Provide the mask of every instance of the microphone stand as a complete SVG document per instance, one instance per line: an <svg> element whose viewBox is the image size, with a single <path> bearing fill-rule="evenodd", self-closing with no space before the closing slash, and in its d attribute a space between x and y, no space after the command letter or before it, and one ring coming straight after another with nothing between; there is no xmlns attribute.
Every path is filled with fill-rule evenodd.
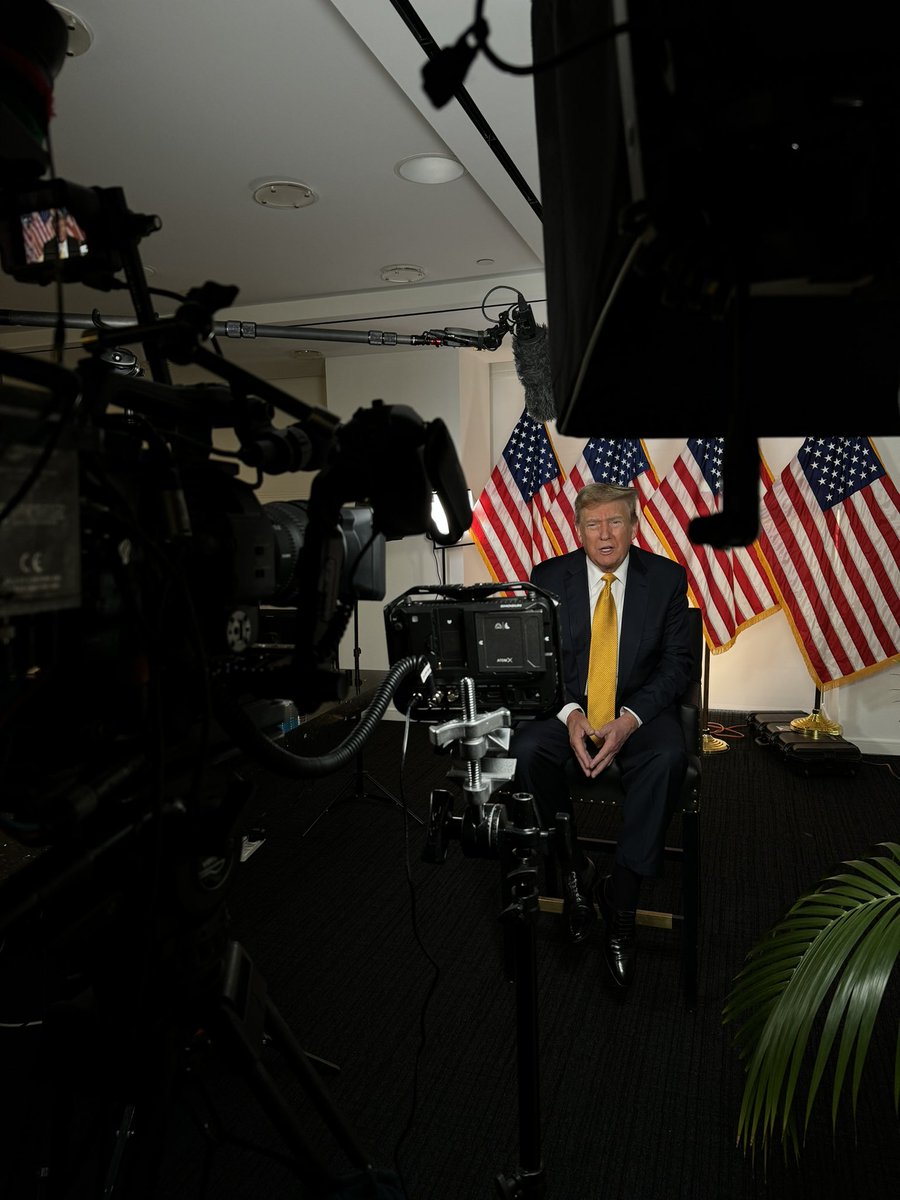
<svg viewBox="0 0 900 1200"><path fill-rule="evenodd" d="M305 837L325 814L346 799L365 800L369 799L392 803L403 810L420 825L424 825L424 821L365 769L362 747L355 758L355 774L352 791L339 794L335 799L329 802L302 833L300 837ZM361 688L359 628L358 614L359 602L355 601L353 611L354 655L354 684L356 695L360 696ZM378 791L367 791L367 782Z"/></svg>

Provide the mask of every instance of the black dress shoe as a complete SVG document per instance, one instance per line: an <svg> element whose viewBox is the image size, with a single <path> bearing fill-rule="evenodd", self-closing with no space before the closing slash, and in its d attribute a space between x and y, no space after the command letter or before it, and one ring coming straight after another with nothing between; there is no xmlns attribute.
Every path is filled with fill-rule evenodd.
<svg viewBox="0 0 900 1200"><path fill-rule="evenodd" d="M575 870L561 871L561 878L563 897L563 923L565 934L568 940L575 944L583 942L590 932L596 920L596 912L593 901L592 894L594 883L594 864L588 860L588 867L583 874Z"/></svg>
<svg viewBox="0 0 900 1200"><path fill-rule="evenodd" d="M636 957L636 913L632 910L619 910L612 908L607 896L607 888L610 877L606 876L599 883L596 890L598 903L604 920L603 943L604 960L616 987L620 989L627 989L632 982Z"/></svg>

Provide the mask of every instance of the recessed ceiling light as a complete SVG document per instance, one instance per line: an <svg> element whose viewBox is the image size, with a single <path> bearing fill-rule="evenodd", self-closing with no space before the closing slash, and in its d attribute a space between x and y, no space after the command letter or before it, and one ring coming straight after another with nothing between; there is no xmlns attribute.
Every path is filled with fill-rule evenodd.
<svg viewBox="0 0 900 1200"><path fill-rule="evenodd" d="M380 274L382 280L389 283L416 283L425 278L425 271L419 266L408 264L396 264L383 267Z"/></svg>
<svg viewBox="0 0 900 1200"><path fill-rule="evenodd" d="M90 50L93 40L93 34L90 28L82 18L63 6L58 4L53 5L62 16L66 26L68 37L66 53L68 57L80 56Z"/></svg>
<svg viewBox="0 0 900 1200"><path fill-rule="evenodd" d="M315 203L319 197L306 184L297 181L269 180L255 187L252 194L254 201L263 206L284 209L294 209L306 207Z"/></svg>
<svg viewBox="0 0 900 1200"><path fill-rule="evenodd" d="M465 172L464 167L455 159L447 155L429 154L420 154L405 158L396 164L395 171L401 178L412 182L424 184L444 184L460 178Z"/></svg>

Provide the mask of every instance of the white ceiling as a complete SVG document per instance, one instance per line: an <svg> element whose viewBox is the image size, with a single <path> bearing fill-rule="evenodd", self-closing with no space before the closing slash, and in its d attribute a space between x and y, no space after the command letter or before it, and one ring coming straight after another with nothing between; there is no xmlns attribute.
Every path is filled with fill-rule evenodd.
<svg viewBox="0 0 900 1200"><path fill-rule="evenodd" d="M541 218L456 100L437 110L421 88L425 53L389 0L129 0L77 0L67 7L90 34L89 50L66 60L56 80L51 137L57 175L84 186L121 187L130 210L159 215L163 226L139 247L152 286L180 293L210 280L239 287L236 305L216 319L235 318L259 325L312 324L367 333L372 329L416 335L433 328L486 326L478 307L490 287L508 283L536 302L544 298ZM531 77L500 71L479 54L468 74L465 87L535 195L540 196ZM227 356L270 378L316 372L307 350L327 356L369 350L354 343L269 338L221 341ZM511 64L531 61L529 0L488 0L484 7L493 51ZM475 0L414 0L415 13L439 46L453 44L474 20ZM427 152L451 153L465 166L465 176L444 186L407 183L394 172L399 159ZM253 202L252 191L266 179L301 181L319 197L315 205L279 211ZM0 310L53 312L54 290L0 276ZM105 293L72 286L65 291L66 312L132 315L128 293ZM0 344L18 348L48 345L52 334L27 326L0 330ZM383 283L379 272L391 264L418 264L426 278L414 287ZM507 307L516 297L507 290L488 301ZM175 301L158 299L159 315L173 312Z"/></svg>

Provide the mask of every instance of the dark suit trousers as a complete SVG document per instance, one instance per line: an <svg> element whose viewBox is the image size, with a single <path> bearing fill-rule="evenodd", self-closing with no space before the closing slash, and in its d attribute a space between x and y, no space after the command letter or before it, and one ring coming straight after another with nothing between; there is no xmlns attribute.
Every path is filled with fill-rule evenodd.
<svg viewBox="0 0 900 1200"><path fill-rule="evenodd" d="M661 872L666 832L678 799L687 768L687 759L681 727L674 710L666 710L653 720L645 723L628 738L616 758L624 790L622 826L616 849L616 861L641 876L655 876ZM510 753L516 760L514 789L533 794L541 828L553 829L557 812L571 816L573 837L576 832L567 768L580 772L570 745L566 726L555 717L519 723L511 738Z"/></svg>

